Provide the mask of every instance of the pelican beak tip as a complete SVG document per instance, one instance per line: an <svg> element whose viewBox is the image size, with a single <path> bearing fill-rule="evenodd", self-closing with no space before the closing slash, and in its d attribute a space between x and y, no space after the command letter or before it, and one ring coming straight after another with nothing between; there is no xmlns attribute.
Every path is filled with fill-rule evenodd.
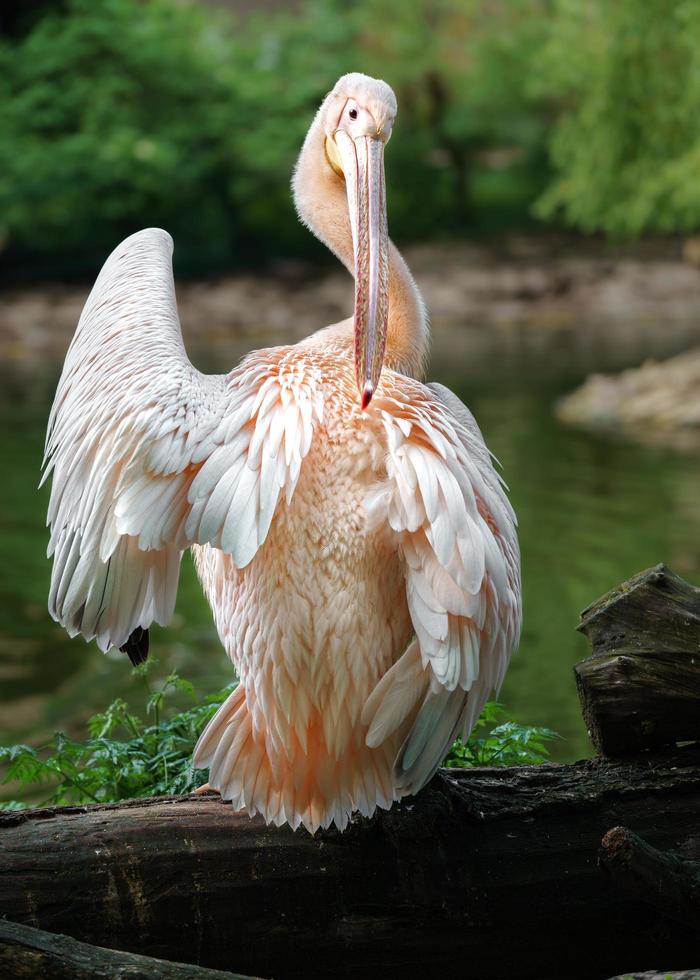
<svg viewBox="0 0 700 980"><path fill-rule="evenodd" d="M361 404L362 410L366 410L369 405L374 393L374 388L371 382L367 381L364 385L361 396Z"/></svg>

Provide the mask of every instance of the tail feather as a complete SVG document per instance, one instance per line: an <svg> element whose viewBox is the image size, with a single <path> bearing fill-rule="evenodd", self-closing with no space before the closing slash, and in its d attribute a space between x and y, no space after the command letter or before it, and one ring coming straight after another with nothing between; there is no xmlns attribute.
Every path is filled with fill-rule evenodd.
<svg viewBox="0 0 700 980"><path fill-rule="evenodd" d="M415 722L406 739L396 760L395 777L397 787L405 796L417 793L434 775L460 730L467 702L471 695L458 688L451 692L443 689L437 692L429 692L421 706Z"/></svg>
<svg viewBox="0 0 700 980"><path fill-rule="evenodd" d="M428 676L423 667L418 642L414 639L404 653L379 681L365 703L362 714L362 721L367 727L366 744L371 747L379 746L389 738L398 730L404 728L414 715L419 701L424 698L427 690Z"/></svg>
<svg viewBox="0 0 700 980"><path fill-rule="evenodd" d="M294 829L303 824L311 832L334 823L341 830L345 828L353 811L370 817L378 806L388 810L395 799L391 770L399 742L390 738L375 748L365 745L365 728L361 723L343 747L338 743L330 753L325 742L323 723L317 712L312 712L302 736L290 725L284 735L284 747L267 737L267 731L256 731L244 687L241 683L218 710L199 739L192 759L197 767L209 767L209 784L220 791L223 798L252 816L259 812L268 823L279 825L286 822ZM280 730L284 727L278 717L274 722Z"/></svg>
<svg viewBox="0 0 700 980"><path fill-rule="evenodd" d="M198 767L209 766L209 783L227 800L250 815L261 814L269 824L288 823L294 829L303 824L311 832L334 823L342 831L355 811L370 817L377 808L389 809L395 800L419 791L436 771L457 734L468 734L482 707L492 678L478 679L469 692L459 688L449 692L435 682L430 667L424 667L417 641L411 643L404 654L374 687L356 724L341 725L347 735L341 739L333 738L330 752L324 720L317 708L305 713L301 731L279 712L262 726L253 724L254 691L249 705L244 684L238 686L212 718L195 747L194 762Z"/></svg>
<svg viewBox="0 0 700 980"><path fill-rule="evenodd" d="M378 682L364 706L362 720L367 727L367 744L371 747L397 747L390 766L392 799L397 799L417 793L433 777L457 735L468 736L483 707L494 680L488 672L476 679L468 692L459 687L451 692L435 682L432 670L423 664L418 642L414 639L405 652Z"/></svg>
<svg viewBox="0 0 700 980"><path fill-rule="evenodd" d="M240 684L232 692L219 708L215 714L210 720L195 746L193 757L193 761L196 766L204 768L211 764L215 751L219 746L222 735L229 727L236 712L244 702L245 690Z"/></svg>

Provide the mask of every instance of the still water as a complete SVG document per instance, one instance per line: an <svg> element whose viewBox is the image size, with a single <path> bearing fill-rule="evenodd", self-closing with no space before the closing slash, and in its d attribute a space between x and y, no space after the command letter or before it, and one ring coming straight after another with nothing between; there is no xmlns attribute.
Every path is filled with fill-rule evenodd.
<svg viewBox="0 0 700 980"><path fill-rule="evenodd" d="M661 560L695 582L700 579L700 518L697 507L700 467L698 459L615 442L566 429L553 420L552 404L580 379L585 367L561 367L567 357L547 358L539 348L537 359L480 352L480 363L449 360L447 334L439 336L432 376L450 386L472 408L492 450L502 462L520 524L524 593L524 629L520 649L514 657L500 698L512 716L523 723L547 725L563 736L551 751L554 758L565 762L592 754L580 715L571 666L588 652L585 640L575 630L579 613L589 602L634 573ZM35 743L55 729L81 735L85 720L120 695L136 707L144 702L142 682L131 677L124 654L103 655L80 639L70 640L45 612L49 579L44 522L48 490L36 490L46 419L59 369L56 365L18 377L4 377L0 394L0 700L0 743L28 740ZM163 675L174 668L206 693L230 681L232 668L222 651L190 561L185 559L175 620L169 629L154 628L150 646Z"/></svg>

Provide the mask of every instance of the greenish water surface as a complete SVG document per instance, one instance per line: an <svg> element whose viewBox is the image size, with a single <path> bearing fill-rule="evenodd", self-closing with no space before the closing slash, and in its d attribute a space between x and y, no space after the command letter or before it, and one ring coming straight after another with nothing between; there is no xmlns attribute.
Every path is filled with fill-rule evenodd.
<svg viewBox="0 0 700 980"><path fill-rule="evenodd" d="M432 374L454 389L473 410L495 455L501 460L520 524L524 594L524 628L520 650L514 656L500 699L519 722L551 726L564 737L553 749L553 757L564 762L592 754L579 710L571 666L588 652L586 642L575 630L579 613L590 601L639 570L662 560L691 580L700 578L699 460L595 437L561 427L553 418L552 403L578 380L575 370L554 376L524 368L473 372L471 377L446 366ZM4 378L0 396L0 624L0 742L37 741L55 729L81 735L85 719L120 695L136 706L144 702L142 682L132 677L124 654L105 655L79 638L72 640L47 616L46 605L50 568L45 556L47 534L43 523L49 491L36 489L45 425L59 368L55 365L39 373ZM200 691L214 690L231 680L232 670L217 637L190 560L185 559L175 620L169 629L153 628L152 649L163 674L174 668L194 682Z"/></svg>

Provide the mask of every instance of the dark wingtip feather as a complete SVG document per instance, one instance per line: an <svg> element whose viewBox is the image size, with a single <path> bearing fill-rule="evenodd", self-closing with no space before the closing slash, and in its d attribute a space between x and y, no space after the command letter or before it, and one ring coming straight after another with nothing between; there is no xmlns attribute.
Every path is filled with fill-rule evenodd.
<svg viewBox="0 0 700 980"><path fill-rule="evenodd" d="M121 651L126 653L134 667L141 665L146 661L149 651L149 631L140 627L136 627L125 644L120 647Z"/></svg>

